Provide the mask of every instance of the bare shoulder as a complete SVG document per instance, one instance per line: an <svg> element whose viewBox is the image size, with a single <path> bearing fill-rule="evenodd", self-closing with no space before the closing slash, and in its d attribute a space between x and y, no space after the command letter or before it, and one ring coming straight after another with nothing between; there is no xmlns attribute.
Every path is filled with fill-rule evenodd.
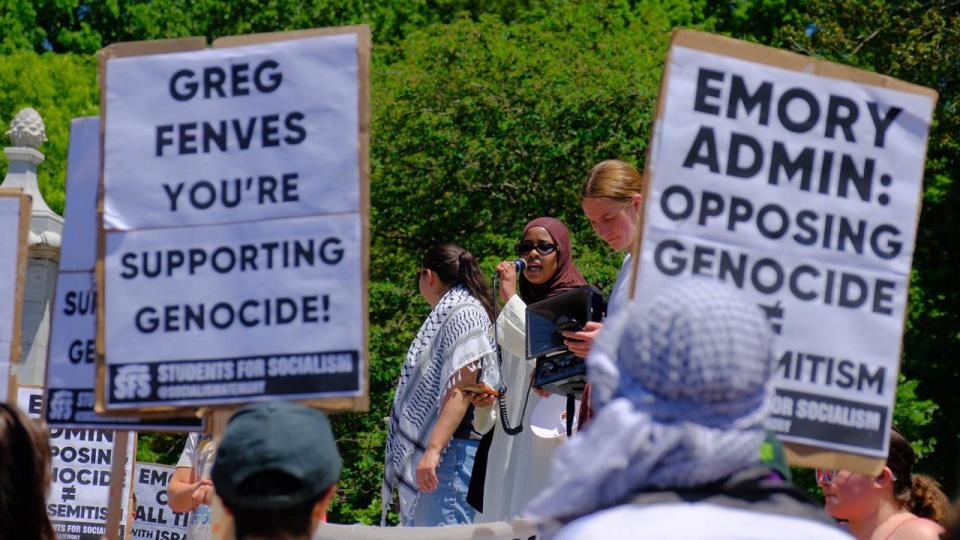
<svg viewBox="0 0 960 540"><path fill-rule="evenodd" d="M919 518L921 519L910 519L897 528L889 540L938 540L944 531L942 527L935 522L927 519Z"/></svg>

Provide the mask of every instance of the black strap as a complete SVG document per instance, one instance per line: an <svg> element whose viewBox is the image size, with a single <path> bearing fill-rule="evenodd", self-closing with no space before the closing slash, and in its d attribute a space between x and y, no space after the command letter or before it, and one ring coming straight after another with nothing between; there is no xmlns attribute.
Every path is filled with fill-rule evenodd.
<svg viewBox="0 0 960 540"><path fill-rule="evenodd" d="M831 525L835 522L826 515L821 506L807 493L786 482L776 473L767 467L757 466L738 472L718 482L689 489L647 491L635 494L628 499L629 504L645 505L664 504L684 502L691 503L703 503L746 510L761 513L792 516Z"/></svg>
<svg viewBox="0 0 960 540"><path fill-rule="evenodd" d="M575 399L574 395L568 393L566 396L566 433L568 438L572 436L572 432L573 424L575 413Z"/></svg>
<svg viewBox="0 0 960 540"><path fill-rule="evenodd" d="M625 504L648 506L660 504L693 503L701 503L746 510L760 513L791 516L833 526L835 522L824 511L822 507L808 494L785 481L773 470L764 466L756 466L734 474L718 482L686 489L662 490L652 490L634 493L622 500L593 511L598 511ZM561 526L581 516L571 515L553 521L547 526Z"/></svg>

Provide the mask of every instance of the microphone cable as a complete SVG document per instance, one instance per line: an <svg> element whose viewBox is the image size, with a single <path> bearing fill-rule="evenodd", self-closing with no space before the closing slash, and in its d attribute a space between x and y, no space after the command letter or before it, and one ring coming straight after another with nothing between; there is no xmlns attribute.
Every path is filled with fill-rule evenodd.
<svg viewBox="0 0 960 540"><path fill-rule="evenodd" d="M494 337L497 354L498 365L500 369L501 378L498 399L498 410L501 424L505 433L511 436L515 436L523 431L522 421L525 415L530 394L533 384L532 378L528 387L521 412L520 422L514 427L510 427L507 408L505 398L508 389L503 380L502 357L502 349L499 342L497 329L498 325L496 319L493 323L494 331ZM494 312L498 319L499 313L497 309L498 305L499 289L499 272L495 272L493 280L493 300ZM526 262L522 259L517 259L515 263L518 275L526 266Z"/></svg>

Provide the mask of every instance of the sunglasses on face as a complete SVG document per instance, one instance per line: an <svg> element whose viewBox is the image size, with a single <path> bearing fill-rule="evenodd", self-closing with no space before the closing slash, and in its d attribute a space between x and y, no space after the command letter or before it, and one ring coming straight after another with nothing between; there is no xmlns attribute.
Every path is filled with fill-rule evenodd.
<svg viewBox="0 0 960 540"><path fill-rule="evenodd" d="M542 242L536 243L529 241L524 241L519 243L515 246L516 252L518 256L525 256L533 250L536 249L541 256L545 256L556 251L558 246L554 243Z"/></svg>
<svg viewBox="0 0 960 540"><path fill-rule="evenodd" d="M818 468L815 470L816 476L816 480L818 484L828 484L832 482L836 478L838 473L838 469L826 469Z"/></svg>

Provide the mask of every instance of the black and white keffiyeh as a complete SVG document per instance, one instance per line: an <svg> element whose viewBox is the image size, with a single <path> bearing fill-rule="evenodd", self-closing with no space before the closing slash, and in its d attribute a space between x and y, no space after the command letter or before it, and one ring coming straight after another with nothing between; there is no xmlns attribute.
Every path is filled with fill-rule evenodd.
<svg viewBox="0 0 960 540"><path fill-rule="evenodd" d="M438 418L442 401L448 390L458 382L461 371L465 368L472 372L482 368L480 379L495 388L499 381L499 367L495 360L490 320L481 303L459 284L445 293L423 323L405 358L392 409L386 446L386 455L382 496L382 514L381 525L385 525L385 518L395 490L399 493L399 505L402 523L410 518L419 492L416 482L415 469L424 452L431 431Z"/></svg>

